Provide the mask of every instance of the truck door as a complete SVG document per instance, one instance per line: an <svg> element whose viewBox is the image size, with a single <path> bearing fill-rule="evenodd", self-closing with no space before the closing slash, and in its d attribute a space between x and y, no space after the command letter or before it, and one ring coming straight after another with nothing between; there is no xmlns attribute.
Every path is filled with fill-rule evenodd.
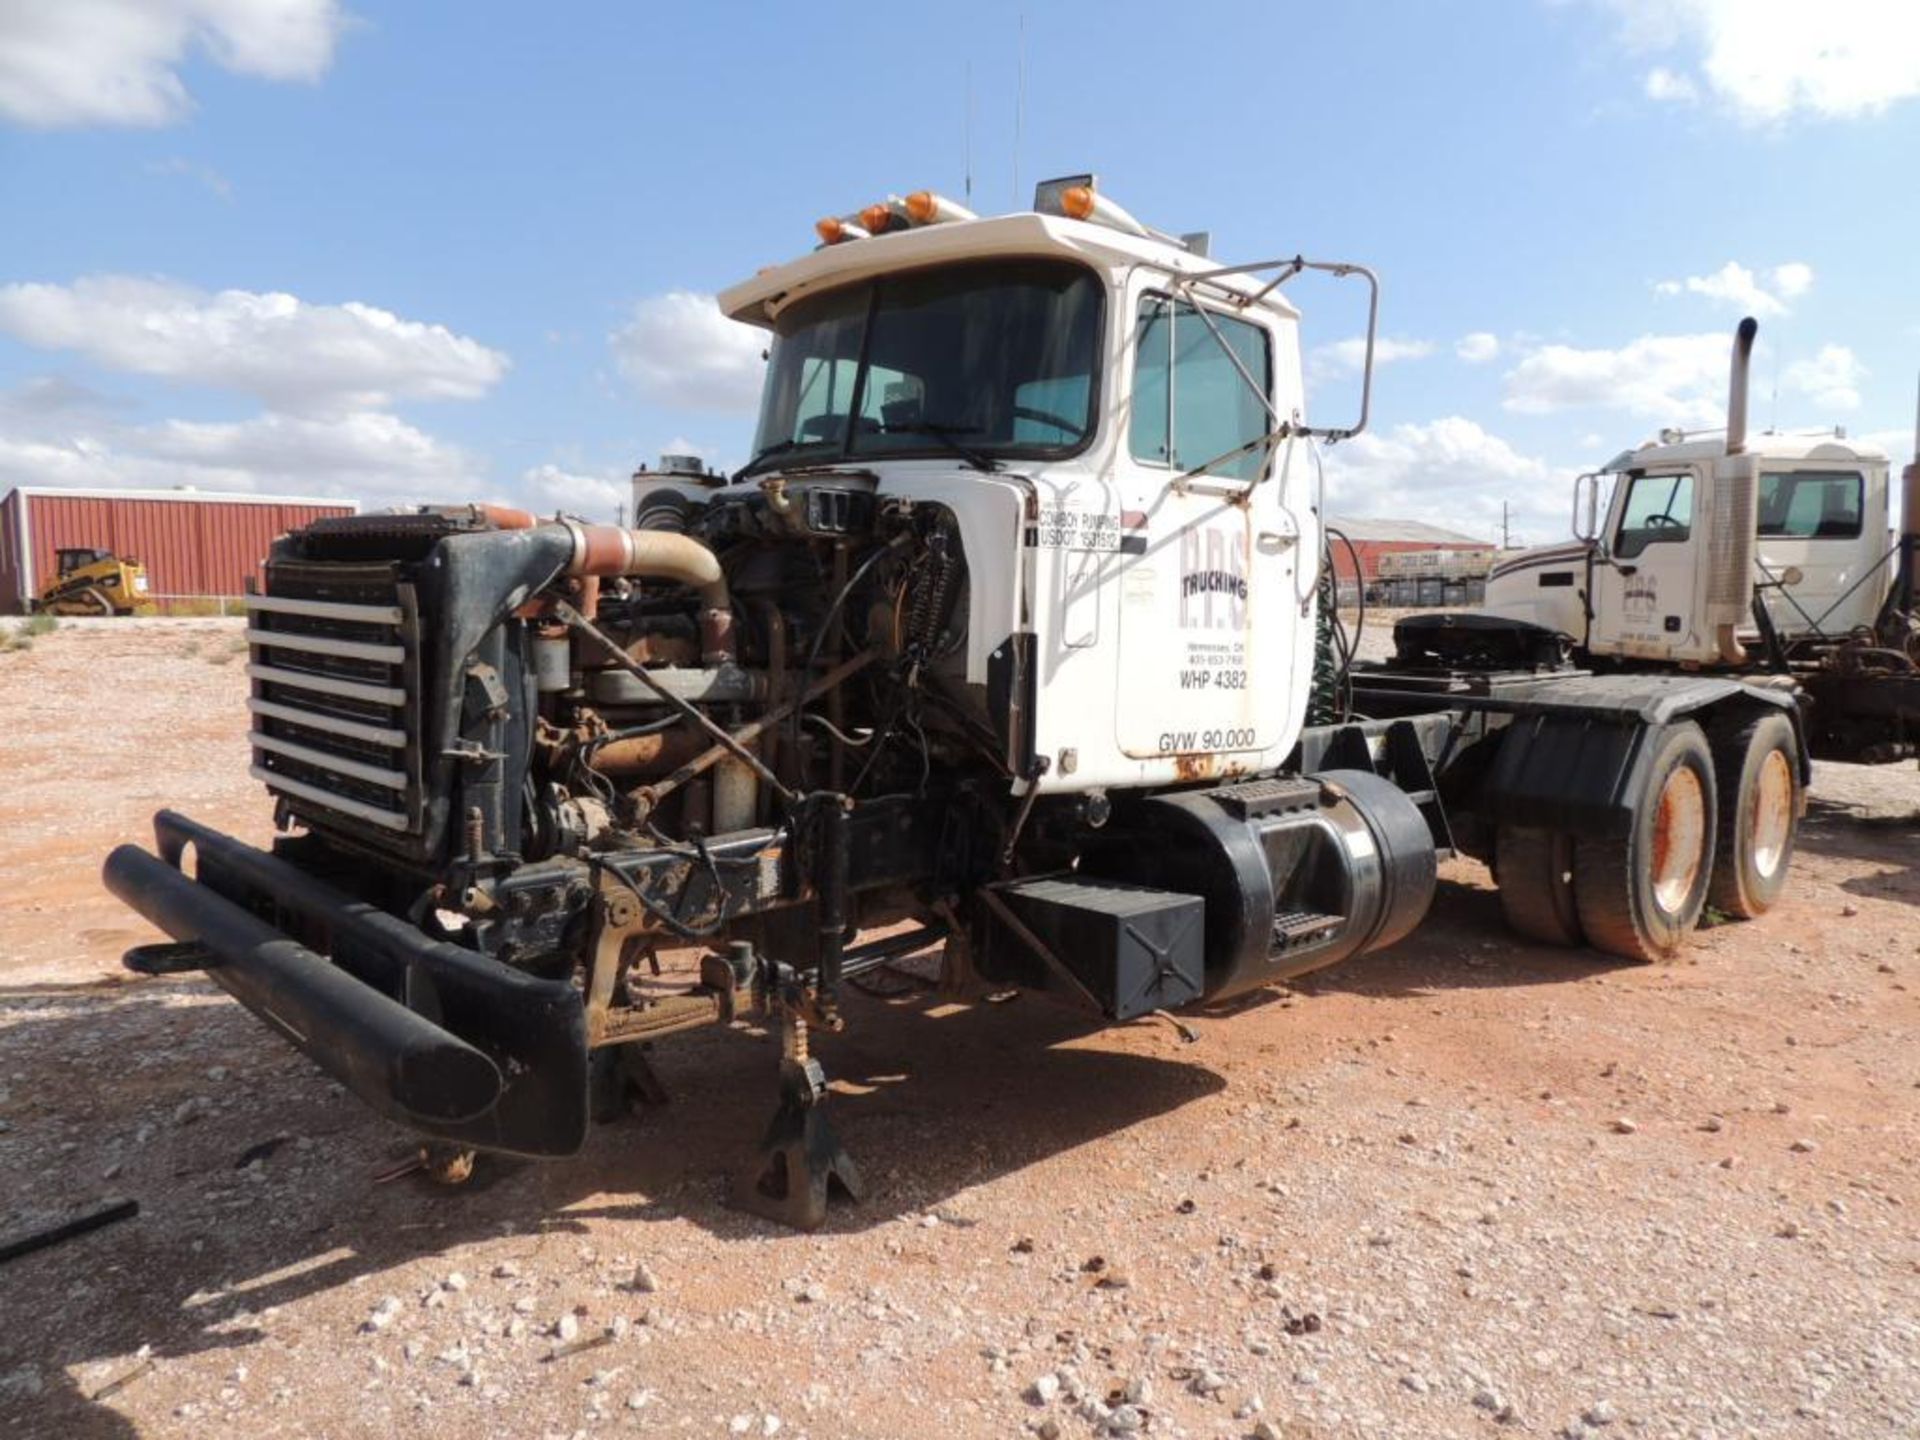
<svg viewBox="0 0 1920 1440"><path fill-rule="evenodd" d="M1273 394L1273 333L1250 320L1210 309L1204 319L1191 305L1150 291L1138 300L1127 457L1140 507L1127 518L1143 529L1140 557L1121 574L1121 662L1116 729L1121 751L1134 758L1181 757L1182 773L1197 778L1253 767L1256 752L1291 741L1287 689L1300 610L1279 593L1298 558L1285 536L1277 481L1269 479L1266 449L1253 444L1273 428L1269 410L1254 386ZM1203 476L1182 477L1215 461Z"/></svg>
<svg viewBox="0 0 1920 1440"><path fill-rule="evenodd" d="M1697 540L1705 488L1692 467L1625 473L1620 483L1603 554L1593 566L1592 587L1594 615L1589 646L1593 653L1662 660L1709 659L1715 652L1712 640L1697 618L1703 565Z"/></svg>

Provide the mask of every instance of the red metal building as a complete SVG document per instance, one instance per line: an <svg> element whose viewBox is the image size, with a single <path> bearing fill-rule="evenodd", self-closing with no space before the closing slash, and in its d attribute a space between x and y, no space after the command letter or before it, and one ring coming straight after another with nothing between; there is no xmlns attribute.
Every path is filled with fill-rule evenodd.
<svg viewBox="0 0 1920 1440"><path fill-rule="evenodd" d="M275 537L321 517L357 513L355 503L328 499L180 491L20 487L0 499L0 613L19 613L54 573L57 548L98 547L145 564L151 593L167 609L167 601L243 596Z"/></svg>

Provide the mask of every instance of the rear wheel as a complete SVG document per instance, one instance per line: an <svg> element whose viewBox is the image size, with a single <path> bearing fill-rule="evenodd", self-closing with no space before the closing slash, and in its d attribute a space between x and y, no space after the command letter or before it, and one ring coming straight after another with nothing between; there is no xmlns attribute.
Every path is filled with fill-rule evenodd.
<svg viewBox="0 0 1920 1440"><path fill-rule="evenodd" d="M1574 848L1570 835L1532 827L1502 826L1496 833L1494 867L1502 909L1509 927L1524 937L1545 944L1576 947L1584 943L1573 888Z"/></svg>
<svg viewBox="0 0 1920 1440"><path fill-rule="evenodd" d="M1672 956L1695 926L1705 906L1712 874L1717 818L1715 773L1705 737L1697 724L1687 722L1668 727L1657 735L1626 834L1609 837L1580 837L1575 846L1574 891L1580 925L1593 947L1625 958L1649 961Z"/></svg>
<svg viewBox="0 0 1920 1440"><path fill-rule="evenodd" d="M1746 717L1715 731L1713 749L1718 790L1721 800L1715 859L1707 903L1716 910L1742 920L1759 916L1772 907L1783 889L1793 852L1801 800L1797 742L1790 720L1776 711Z"/></svg>

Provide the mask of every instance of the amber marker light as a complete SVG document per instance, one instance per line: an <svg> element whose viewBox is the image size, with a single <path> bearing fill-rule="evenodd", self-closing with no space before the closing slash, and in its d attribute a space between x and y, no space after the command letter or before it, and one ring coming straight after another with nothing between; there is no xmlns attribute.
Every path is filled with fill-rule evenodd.
<svg viewBox="0 0 1920 1440"><path fill-rule="evenodd" d="M1069 217L1081 220L1091 220L1094 215L1096 202L1095 191L1090 186L1070 186L1062 193L1061 204L1063 212Z"/></svg>
<svg viewBox="0 0 1920 1440"><path fill-rule="evenodd" d="M908 194L904 203L907 214L912 221L918 224L932 223L938 215L938 202L932 191L922 190Z"/></svg>
<svg viewBox="0 0 1920 1440"><path fill-rule="evenodd" d="M872 234L880 234L888 228L892 212L886 203L875 203L859 211L860 223Z"/></svg>

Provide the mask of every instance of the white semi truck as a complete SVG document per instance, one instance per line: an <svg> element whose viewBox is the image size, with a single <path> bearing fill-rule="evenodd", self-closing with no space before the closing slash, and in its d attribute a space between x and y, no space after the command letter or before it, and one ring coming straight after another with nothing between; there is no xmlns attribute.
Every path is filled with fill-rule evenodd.
<svg viewBox="0 0 1920 1440"><path fill-rule="evenodd" d="M1366 283L1370 356L1377 288L1363 267L1290 258L1230 266L1136 221L1084 176L1041 185L1032 211L985 219L926 191L820 224L823 245L723 292L723 311L768 333L771 355L753 458L726 482L686 485L655 527L619 528L483 505L321 521L278 543L250 609L254 772L276 803L280 835L263 851L168 810L155 817L159 856L126 844L106 860L107 885L176 940L128 956L145 973L201 968L361 1098L427 1139L455 1174L476 1149L560 1157L647 1076L640 1047L678 1031L760 1015L781 1038L780 1105L740 1202L798 1225L820 1224L832 1184L858 1190L858 1173L827 1124L817 1037L845 1024L844 987L867 970L938 944L949 988L1036 991L1109 1023L1230 997L1395 943L1423 919L1442 859L1460 851L1494 858L1521 923L1571 904L1592 944L1631 959L1669 954L1693 926L1717 877L1765 862L1718 845L1718 777L1731 764L1786 768L1790 800L1777 844L1790 849L1806 755L1790 699L1725 677L1456 674L1421 666L1342 676L1322 637L1323 498L1315 448L1356 434L1367 417L1332 427L1308 419L1290 282L1310 269ZM1530 840L1548 833L1574 847L1563 878ZM654 963L691 947L697 974Z"/></svg>

